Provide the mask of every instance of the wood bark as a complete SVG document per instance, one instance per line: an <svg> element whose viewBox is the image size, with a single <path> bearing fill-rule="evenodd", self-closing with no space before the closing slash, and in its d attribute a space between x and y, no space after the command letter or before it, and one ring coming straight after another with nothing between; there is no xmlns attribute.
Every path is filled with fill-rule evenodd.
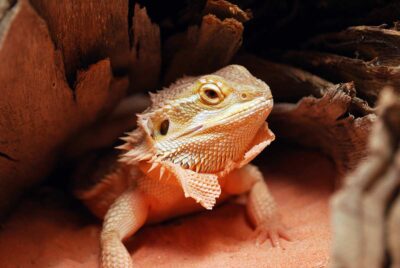
<svg viewBox="0 0 400 268"><path fill-rule="evenodd" d="M193 26L189 27L185 35L179 35L170 40L170 44L165 45L171 50L175 50L171 53L172 55L164 79L164 83L168 84L172 82L183 75L198 75L213 72L230 62L239 48L242 42L243 27L242 23L232 18L221 20L212 14L204 15L200 26Z"/></svg>
<svg viewBox="0 0 400 268"><path fill-rule="evenodd" d="M232 18L242 23L249 21L252 17L251 10L249 9L245 10L245 11L241 9L238 5L233 4L225 0L207 0L205 6L203 10L203 15L212 14L213 14L222 20L228 18Z"/></svg>
<svg viewBox="0 0 400 268"><path fill-rule="evenodd" d="M67 80L72 87L75 82L78 70L85 69L89 66L105 58L110 58L112 68L114 73L118 75L127 73L129 61L129 46L128 25L127 21L129 8L128 1L123 0L109 1L100 1L95 4L89 1L63 0L58 1L36 0L30 0L30 2L40 16L45 20L56 49L60 50L63 56L64 66L66 74Z"/></svg>
<svg viewBox="0 0 400 268"><path fill-rule="evenodd" d="M150 18L148 16L146 8L142 8L137 4L135 4L134 11L134 15L132 19L132 34L133 42L130 54L130 66L131 90L133 92L139 92L152 91L156 90L159 85L160 80L161 62L161 49L160 30L158 25L151 22Z"/></svg>
<svg viewBox="0 0 400 268"><path fill-rule="evenodd" d="M245 66L251 73L268 84L273 94L275 102L288 102L293 103L298 101L305 96L311 95L317 97L321 97L326 89L333 86L334 84L311 73L295 67L285 64L276 63L256 56L251 54L239 54L234 58L234 63Z"/></svg>
<svg viewBox="0 0 400 268"><path fill-rule="evenodd" d="M366 100L372 105L374 105L381 90L386 86L392 86L396 92L400 92L400 70L398 67L400 61L399 57L400 49L400 32L394 28L386 29L381 27L363 26L351 27L341 32L323 35L316 38L309 42L307 51L293 51L286 54L286 59L323 77L331 81L338 82L345 82L354 81L358 92L358 95ZM311 51L315 49L318 51Z"/></svg>
<svg viewBox="0 0 400 268"><path fill-rule="evenodd" d="M46 23L26 0L20 0L13 6L9 6L0 22L0 82L1 88L0 111L0 211L4 211L23 191L44 178L57 161L58 155L64 143L68 139L81 128L94 122L101 116L107 113L123 95L128 85L128 80L122 77L118 78L113 76L110 60L106 58L95 62L84 69L77 70L75 83L72 89L68 84L64 61L64 50L58 50L54 44ZM67 58L66 62L75 61L74 57Z"/></svg>
<svg viewBox="0 0 400 268"><path fill-rule="evenodd" d="M400 263L398 248L400 244L399 233L399 225L395 225L400 221L398 210L400 197L400 98L392 91L387 89L381 93L379 102L380 110L376 121L373 126L368 144L369 150L369 155L356 169L345 178L345 186L337 192L332 200L333 249L332 258L332 267L384 267L391 262L390 267L397 267Z"/></svg>
<svg viewBox="0 0 400 268"><path fill-rule="evenodd" d="M332 86L325 91L321 97L304 97L297 104L283 103L277 103L271 117L271 128L274 129L278 137L294 141L307 147L320 149L332 158L340 174L343 175L350 170L354 169L359 162L366 154L366 141L369 134L372 123L375 119L375 115L368 112L368 107L360 104L354 93L354 86L351 82Z"/></svg>

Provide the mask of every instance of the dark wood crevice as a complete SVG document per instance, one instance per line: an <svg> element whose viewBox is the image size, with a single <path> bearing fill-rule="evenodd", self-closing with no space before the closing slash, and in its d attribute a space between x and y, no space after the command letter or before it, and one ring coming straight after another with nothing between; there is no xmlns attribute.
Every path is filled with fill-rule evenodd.
<svg viewBox="0 0 400 268"><path fill-rule="evenodd" d="M393 87L395 91L399 92L400 71L398 69L400 49L400 32L393 27L365 26L354 26L340 32L321 35L310 40L306 46L306 50L294 51L290 51L285 54L284 59L299 67L304 68L333 82L347 82L354 81L357 91L357 95L367 101L371 107L375 107L380 91L387 86Z"/></svg>
<svg viewBox="0 0 400 268"><path fill-rule="evenodd" d="M15 162L19 162L17 161L19 160L15 159L9 155L3 152L0 152L0 157L9 161Z"/></svg>

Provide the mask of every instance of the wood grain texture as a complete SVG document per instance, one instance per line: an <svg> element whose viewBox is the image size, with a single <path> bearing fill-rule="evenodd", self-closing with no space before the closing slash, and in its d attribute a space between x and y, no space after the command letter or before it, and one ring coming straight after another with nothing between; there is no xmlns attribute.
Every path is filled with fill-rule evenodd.
<svg viewBox="0 0 400 268"><path fill-rule="evenodd" d="M268 84L273 94L275 102L297 102L303 97L311 95L317 97L321 97L325 89L333 86L333 83L332 83L304 70L288 65L274 62L261 58L251 54L240 54L235 57L234 62L244 66L255 76Z"/></svg>
<svg viewBox="0 0 400 268"><path fill-rule="evenodd" d="M132 48L130 54L130 77L132 82L130 91L137 92L155 91L159 85L161 68L161 49L160 30L158 25L152 22L148 16L146 8L140 8L139 4L135 4L134 9L134 15L132 19L132 28L131 30L133 38Z"/></svg>
<svg viewBox="0 0 400 268"><path fill-rule="evenodd" d="M398 250L400 246L398 223L400 219L399 211L400 175L400 98L389 89L385 89L380 95L378 116L372 128L368 144L369 154L357 168L346 176L344 187L334 195L331 203L332 211L333 240L332 267L384 267L390 263L392 267L398 267L400 260Z"/></svg>
<svg viewBox="0 0 400 268"><path fill-rule="evenodd" d="M400 71L398 67L400 60L400 32L394 28L386 29L381 27L363 26L356 26L337 33L322 35L310 41L307 47L308 51L294 51L287 53L285 59L309 70L318 75L334 82L347 82L354 81L359 96L365 99L372 105L374 105L381 90L386 86L392 86L396 92L400 92Z"/></svg>
<svg viewBox="0 0 400 268"><path fill-rule="evenodd" d="M244 11L239 7L239 6L229 2L230 1L222 0L207 0L203 10L203 15L212 14L216 15L218 18L222 20L228 18L232 18L238 21L243 23L249 21L252 17L250 8Z"/></svg>
<svg viewBox="0 0 400 268"><path fill-rule="evenodd" d="M90 1L68 0L55 1L37 0L32 0L31 3L35 10L46 22L52 39L55 44L56 49L60 50L63 56L65 70L68 82L72 85L74 84L78 70L86 68L102 59L110 57L113 70L119 73L126 73L128 67L129 59L128 10L128 1L123 0L107 1L98 1L94 2Z"/></svg>
<svg viewBox="0 0 400 268"><path fill-rule="evenodd" d="M35 11L26 0L21 0L8 11L0 23L0 82L1 86L0 114L0 211L4 211L20 194L22 190L43 179L56 161L57 154L65 141L73 134L81 128L90 124L112 107L116 101L122 97L126 89L128 81L123 78L114 79L109 59L104 59L90 66L85 70L78 71L74 89L69 87L65 76L62 53L55 48L44 20L38 16Z"/></svg>
<svg viewBox="0 0 400 268"><path fill-rule="evenodd" d="M375 115L369 111L367 104L358 99L355 95L354 85L351 83L345 83L332 86L326 89L320 97L311 96L302 98L298 103L277 103L271 115L271 127L279 138L291 140L308 147L318 148L330 156L337 166L339 173L344 174L355 167L366 154L366 143L372 123L375 119Z"/></svg>
<svg viewBox="0 0 400 268"><path fill-rule="evenodd" d="M200 26L193 26L189 27L185 35L180 37L181 39L176 46L176 50L171 59L163 81L167 84L172 82L183 75L196 75L210 73L228 64L239 49L242 42L243 27L242 23L232 18L228 18L223 20L218 19L215 15L210 14L203 17L202 21Z"/></svg>

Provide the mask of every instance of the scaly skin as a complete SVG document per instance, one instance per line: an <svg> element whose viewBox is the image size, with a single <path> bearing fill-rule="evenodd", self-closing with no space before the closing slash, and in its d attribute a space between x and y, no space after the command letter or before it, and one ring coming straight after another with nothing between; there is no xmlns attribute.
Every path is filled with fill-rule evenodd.
<svg viewBox="0 0 400 268"><path fill-rule="evenodd" d="M210 75L183 78L163 91L151 96L153 105L138 117L138 128L123 139L127 142L118 148L124 150L113 170L91 189L80 194L80 197L97 216L105 218L101 235L101 263L103 268L134 267L130 255L122 243L124 239L132 235L144 224L162 221L166 219L206 208L211 210L214 205L233 195L248 193L247 211L256 228L259 244L269 238L274 246L280 244L280 238L290 239L281 222L273 198L269 191L259 170L248 163L274 140L274 135L269 129L265 121L273 106L272 95L267 85L254 77L242 66L230 65Z"/></svg>

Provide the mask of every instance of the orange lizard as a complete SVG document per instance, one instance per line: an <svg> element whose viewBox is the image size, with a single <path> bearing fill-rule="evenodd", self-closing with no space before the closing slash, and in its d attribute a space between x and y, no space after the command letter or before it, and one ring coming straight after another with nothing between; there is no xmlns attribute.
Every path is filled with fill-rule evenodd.
<svg viewBox="0 0 400 268"><path fill-rule="evenodd" d="M247 211L256 228L259 243L269 238L274 246L279 245L280 238L291 240L279 217L274 200L259 170L249 162L274 140L275 136L269 129L265 121L272 109L273 103L271 92L267 84L251 75L244 67L237 65L230 65L212 74L198 77L186 77L179 80L168 88L155 94L151 94L152 105L137 118L138 128L128 134L123 139L126 143L119 147L123 152L107 173L93 186L87 190L79 192L79 196L94 214L104 219L101 235L101 264L103 268L133 267L133 262L122 241L133 234L145 224L158 222L174 217L206 208L210 210L218 203L233 195L247 194Z"/></svg>

